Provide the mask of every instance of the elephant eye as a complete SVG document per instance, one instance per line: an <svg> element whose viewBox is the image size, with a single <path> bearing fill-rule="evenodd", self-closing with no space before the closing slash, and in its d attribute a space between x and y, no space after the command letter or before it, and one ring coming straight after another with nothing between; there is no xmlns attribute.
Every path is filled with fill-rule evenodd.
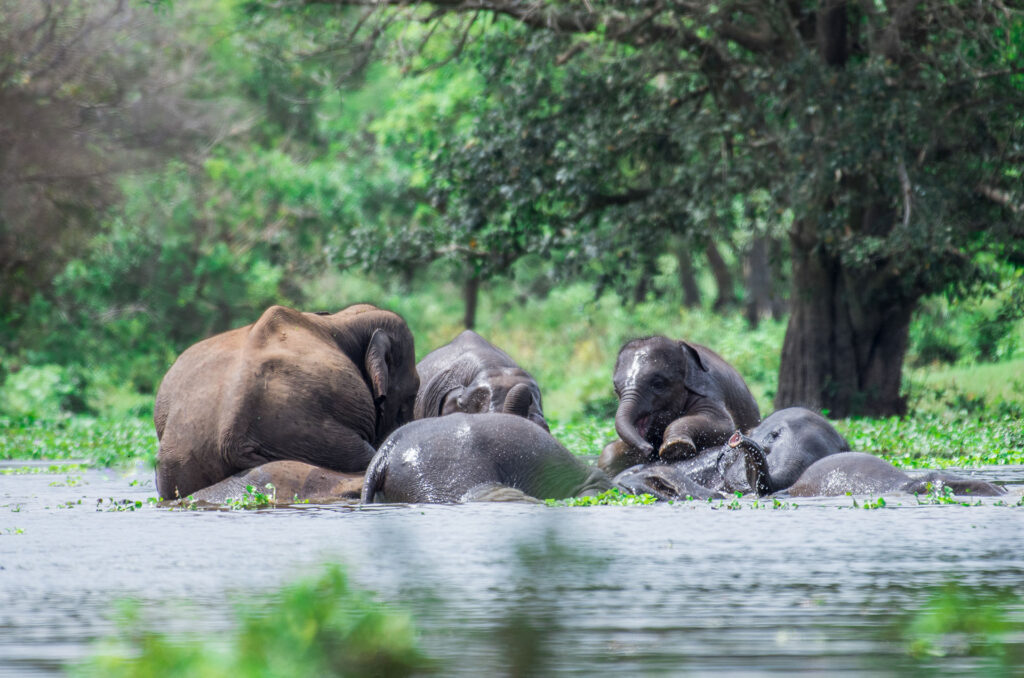
<svg viewBox="0 0 1024 678"><path fill-rule="evenodd" d="M668 386L668 382L664 378L655 376L651 379L650 384L651 387L656 390L664 390Z"/></svg>

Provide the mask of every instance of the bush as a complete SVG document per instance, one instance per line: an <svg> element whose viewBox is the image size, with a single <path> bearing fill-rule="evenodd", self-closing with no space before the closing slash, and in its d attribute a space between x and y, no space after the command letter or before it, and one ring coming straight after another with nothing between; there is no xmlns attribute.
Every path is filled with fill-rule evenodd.
<svg viewBox="0 0 1024 678"><path fill-rule="evenodd" d="M137 605L127 604L121 613L119 641L108 640L103 651L76 670L80 675L116 678L159 676L235 676L239 678L304 678L308 676L401 676L429 673L430 663L420 649L411 616L376 603L368 594L351 588L341 567L331 566L317 579L297 582L260 601L237 608L237 629L227 636L226 647L200 638L174 639L147 628Z"/></svg>

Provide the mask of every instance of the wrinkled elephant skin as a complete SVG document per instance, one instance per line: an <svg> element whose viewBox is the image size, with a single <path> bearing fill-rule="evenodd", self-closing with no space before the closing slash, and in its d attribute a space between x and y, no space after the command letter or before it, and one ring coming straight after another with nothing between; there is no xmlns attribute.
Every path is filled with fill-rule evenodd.
<svg viewBox="0 0 1024 678"><path fill-rule="evenodd" d="M501 412L522 416L548 430L541 403L541 394L537 382L506 353L488 342L472 330L465 330L451 342L429 353L416 367L421 380L414 413L415 419L440 416L458 412L468 413Z"/></svg>
<svg viewBox="0 0 1024 678"><path fill-rule="evenodd" d="M342 472L364 471L379 444L393 429L411 418L418 383L412 336L403 319L397 315L363 303L332 314L306 313L280 306L270 307L254 324L207 338L182 353L165 376L156 397L154 420L159 441L156 480L158 493L166 499L186 496L240 472L276 460L296 460Z"/></svg>

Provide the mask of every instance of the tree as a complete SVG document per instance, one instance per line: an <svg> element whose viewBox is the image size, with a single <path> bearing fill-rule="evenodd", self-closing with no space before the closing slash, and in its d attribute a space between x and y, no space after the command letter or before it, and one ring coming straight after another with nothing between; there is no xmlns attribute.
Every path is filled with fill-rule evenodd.
<svg viewBox="0 0 1024 678"><path fill-rule="evenodd" d="M180 153L209 136L220 113L205 104L190 79L196 69L195 55L161 16L124 0L109 3L96 0L47 0L26 3L19 0L0 0L0 171L0 342L7 344L29 316L29 301L37 295L51 296L53 280L70 258L81 253L99 226L105 211L119 199L117 181L125 171L153 166L172 152Z"/></svg>
<svg viewBox="0 0 1024 678"><path fill-rule="evenodd" d="M792 288L776 405L827 408L833 415L902 413L901 374L911 317L922 296L979 280L987 257L1020 263L1024 215L1024 49L1024 5L1018 1L952 2L945 0L804 0L704 3L674 1L436 0L430 3L368 0L308 0L308 4L363 5L396 21L435 23L458 19L465 27L451 54L468 54L486 83L475 130L450 140L434 179L447 204L446 219L487 251L547 251L568 271L589 267L614 277L644 265L644 253L662 245L669 233L721 235L732 223L721 218L732 200L765 191L778 215L787 214ZM499 29L483 30L467 19L494 16Z"/></svg>

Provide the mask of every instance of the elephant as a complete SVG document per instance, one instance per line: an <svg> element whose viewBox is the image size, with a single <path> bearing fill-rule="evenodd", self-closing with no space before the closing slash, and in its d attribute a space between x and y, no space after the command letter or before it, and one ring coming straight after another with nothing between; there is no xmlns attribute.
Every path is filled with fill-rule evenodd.
<svg viewBox="0 0 1024 678"><path fill-rule="evenodd" d="M873 455L859 452L845 452L820 459L804 471L802 475L788 489L788 495L798 497L821 496L835 496L847 494L875 494L899 492L910 493L928 493L932 487L948 487L957 495L994 496L1005 494L1006 489L984 481L961 477L950 473L935 471L912 475L905 473L888 462Z"/></svg>
<svg viewBox="0 0 1024 678"><path fill-rule="evenodd" d="M603 492L611 487L611 482L601 470L585 465L540 427L519 416L503 413L453 414L447 416L416 420L396 430L382 445L367 470L361 498L363 503L459 503L471 501L557 499Z"/></svg>
<svg viewBox="0 0 1024 678"><path fill-rule="evenodd" d="M438 348L423 358L416 367L421 381L414 409L414 419L440 416L458 412L470 413L501 412L523 416L549 431L541 405L541 395L537 382L508 355L471 330L465 330L448 344Z"/></svg>
<svg viewBox="0 0 1024 678"><path fill-rule="evenodd" d="M748 436L737 430L726 444L731 448L743 451L743 465L748 486L761 497L786 489L796 482L809 467L821 459L850 449L849 444L822 416L803 408L796 407L781 410L772 414Z"/></svg>
<svg viewBox="0 0 1024 678"><path fill-rule="evenodd" d="M670 464L659 462L632 467L617 475L614 481L620 488L635 494L647 493L663 499L694 498L701 499L723 497L739 492L744 493L755 491L761 496L784 489L797 480L805 470L820 459L849 450L848 442L821 416L804 408L794 407L776 411L764 419L748 436L736 431L726 444L705 450L694 457Z"/></svg>
<svg viewBox="0 0 1024 678"><path fill-rule="evenodd" d="M345 473L334 471L302 462L288 460L267 463L234 475L211 486L200 489L189 496L191 501L222 504L231 499L244 499L247 494L246 488L250 486L263 493L272 496L274 504L290 504L295 502L316 503L331 503L343 501L354 503L359 500L364 478L364 473ZM269 483L273 489L266 488Z"/></svg>
<svg viewBox="0 0 1024 678"><path fill-rule="evenodd" d="M706 347L660 336L630 340L620 349L613 376L615 391L620 401L615 418L615 426L620 439L606 446L597 465L611 474L636 464L654 461L656 454L661 460L670 462L694 457L700 451L723 444L735 430L748 431L758 424L760 416L757 404L741 376L726 361Z"/></svg>
<svg viewBox="0 0 1024 678"><path fill-rule="evenodd" d="M276 460L297 460L341 472L363 472L378 446L396 427L411 418L418 384L412 336L400 315L361 303L334 313L308 313L281 306L269 307L254 324L213 336L186 349L169 369L159 388L153 413L158 440L156 487L162 498L184 497L242 471Z"/></svg>

